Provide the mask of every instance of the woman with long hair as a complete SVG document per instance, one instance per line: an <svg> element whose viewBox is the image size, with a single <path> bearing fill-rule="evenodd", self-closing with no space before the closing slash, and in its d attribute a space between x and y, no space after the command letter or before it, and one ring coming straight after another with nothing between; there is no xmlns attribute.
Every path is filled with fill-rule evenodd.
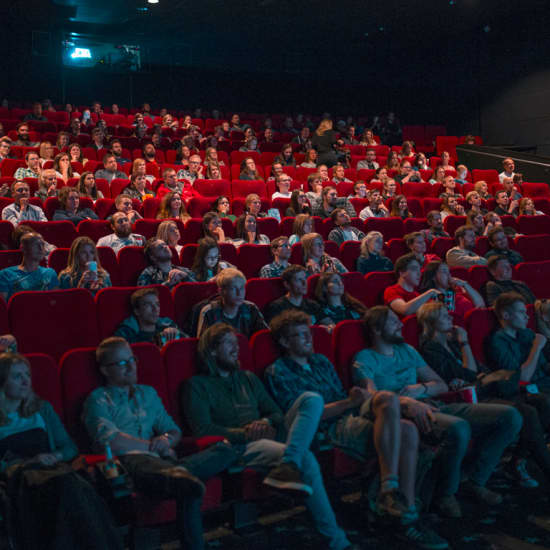
<svg viewBox="0 0 550 550"><path fill-rule="evenodd" d="M209 237L204 237L198 241L198 247L196 252L191 270L196 280L202 282L211 280L217 276L219 272L226 268L234 266L228 262L222 261L218 244L216 240Z"/></svg>
<svg viewBox="0 0 550 550"><path fill-rule="evenodd" d="M491 199L492 195L489 193L489 189L488 185L485 181L481 180L479 180L474 184L474 188L478 193L481 198L481 199L486 200Z"/></svg>
<svg viewBox="0 0 550 550"><path fill-rule="evenodd" d="M257 233L257 217L250 213L244 213L236 220L235 231L235 239L233 239L233 243L237 248L243 244L270 244L270 239L266 235Z"/></svg>
<svg viewBox="0 0 550 550"><path fill-rule="evenodd" d="M207 147L205 151L204 165L208 167L210 163L220 166L224 166L225 165L224 161L220 161L218 157L218 150L214 147Z"/></svg>
<svg viewBox="0 0 550 550"><path fill-rule="evenodd" d="M314 201L322 199L321 197L323 186L321 178L319 173L315 172L308 175L307 180L307 189L306 196L311 205Z"/></svg>
<svg viewBox="0 0 550 550"><path fill-rule="evenodd" d="M180 245L179 242L181 235L177 225L175 221L171 220L165 220L159 224L156 235L156 239L159 239L163 241L170 247L175 249L179 255L184 245Z"/></svg>
<svg viewBox="0 0 550 550"><path fill-rule="evenodd" d="M403 195L398 195L393 199L391 207L390 217L398 217L402 219L406 219L412 216L408 208L407 198Z"/></svg>
<svg viewBox="0 0 550 550"><path fill-rule="evenodd" d="M231 206L229 198L226 196L219 196L212 205L212 211L218 214L219 218L227 218L234 222L237 217L230 213Z"/></svg>
<svg viewBox="0 0 550 550"><path fill-rule="evenodd" d="M247 157L242 160L240 167L240 172L239 179L244 180L259 180L263 181L263 177L259 173L256 166L254 159L251 157Z"/></svg>
<svg viewBox="0 0 550 550"><path fill-rule="evenodd" d="M202 233L203 237L208 237L213 239L217 242L225 242L226 240L225 234L222 227L222 222L219 216L216 212L208 212L203 215L202 229Z"/></svg>
<svg viewBox="0 0 550 550"><path fill-rule="evenodd" d="M190 157L192 154L191 148L187 145L178 142L177 144L175 164L179 165L188 166Z"/></svg>
<svg viewBox="0 0 550 550"><path fill-rule="evenodd" d="M368 309L359 301L346 292L342 278L338 273L325 272L321 274L317 283L315 290L315 298L320 305L323 313L323 317L331 319L334 325L345 320L353 320L360 319Z"/></svg>
<svg viewBox="0 0 550 550"><path fill-rule="evenodd" d="M348 271L340 260L325 253L323 237L317 233L308 233L301 238L303 253L303 264L306 268L308 275L319 273L330 272L343 273Z"/></svg>
<svg viewBox="0 0 550 550"><path fill-rule="evenodd" d="M78 173L73 171L68 153L59 153L54 159L53 164L53 168L56 172L57 178L62 179L65 184L67 184L68 180L74 177L81 177Z"/></svg>
<svg viewBox="0 0 550 550"><path fill-rule="evenodd" d="M382 233L375 231L371 231L361 240L360 255L357 259L356 266L357 271L364 275L370 272L377 271L391 271L394 269L393 264L390 259L384 256L383 248L384 244Z"/></svg>
<svg viewBox="0 0 550 550"><path fill-rule="evenodd" d="M528 197L525 197L520 200L519 207L519 215L527 215L532 216L541 215L544 213L535 209L535 205L533 199Z"/></svg>
<svg viewBox="0 0 550 550"><path fill-rule="evenodd" d="M67 267L59 273L60 289L79 288L86 288L95 294L99 289L112 286L109 274L101 265L97 252L96 246L93 240L86 236L82 236L75 239L72 244L69 253Z"/></svg>
<svg viewBox="0 0 550 550"><path fill-rule="evenodd" d="M59 132L57 138L56 142L56 146L59 151L63 151L69 145L70 137L69 133L67 132L61 131L63 132Z"/></svg>
<svg viewBox="0 0 550 550"><path fill-rule="evenodd" d="M367 128L368 129L365 129L360 140L359 145L368 147L371 146L375 146L379 145L379 144L374 137L374 133L371 129Z"/></svg>
<svg viewBox="0 0 550 550"><path fill-rule="evenodd" d="M282 146L281 152L274 160L274 162L278 162L285 166L289 166L296 167L296 161L294 157L293 152L292 144L288 143Z"/></svg>
<svg viewBox="0 0 550 550"><path fill-rule="evenodd" d="M178 192L169 192L162 198L158 213L157 214L157 219L163 219L174 218L179 219L184 223L191 218L185 207L185 203L182 201L181 196Z"/></svg>
<svg viewBox="0 0 550 550"><path fill-rule="evenodd" d="M27 358L20 354L8 352L0 355L0 451L2 472L7 480L8 493L14 513L9 515L14 529L17 549L24 550L63 548L69 550L85 549L92 550L122 550L123 546L106 506L92 486L68 464L78 455L78 449L67 433L59 417L50 403L39 398L33 391L32 384L31 366Z"/></svg>
<svg viewBox="0 0 550 550"><path fill-rule="evenodd" d="M291 245L295 244L300 241L303 236L314 231L314 221L310 214L304 214L298 214L294 220L293 229L292 228L293 234L289 238L289 244Z"/></svg>
<svg viewBox="0 0 550 550"><path fill-rule="evenodd" d="M222 179L222 174L221 170L220 165L211 161L207 166L206 170L205 179L210 180L217 180Z"/></svg>
<svg viewBox="0 0 550 550"><path fill-rule="evenodd" d="M93 172L87 171L80 176L77 188L79 192L81 197L86 197L90 198L95 202L97 199L104 198L103 193L99 190L97 188Z"/></svg>
<svg viewBox="0 0 550 550"><path fill-rule="evenodd" d="M317 168L317 164L318 154L316 150L317 149L311 148L305 152L305 156L304 160L300 165L300 167L309 168Z"/></svg>
<svg viewBox="0 0 550 550"><path fill-rule="evenodd" d="M78 162L82 164L82 165L86 163L89 159L84 158L82 154L82 150L81 146L77 143L71 143L68 147L68 151L70 162Z"/></svg>
<svg viewBox="0 0 550 550"><path fill-rule="evenodd" d="M299 214L311 214L311 210L306 194L300 189L294 189L291 194L289 207L285 210L285 216L295 217Z"/></svg>
<svg viewBox="0 0 550 550"><path fill-rule="evenodd" d="M138 173L132 173L130 180L130 184L126 187L124 189L122 193L123 194L133 199L137 199L142 203L145 199L154 197L154 192L147 188L147 180L145 175Z"/></svg>
<svg viewBox="0 0 550 550"><path fill-rule="evenodd" d="M446 169L441 166L437 166L434 172L432 177L429 181L429 183L433 185L438 184L443 184L443 181L445 177L445 170Z"/></svg>
<svg viewBox="0 0 550 550"><path fill-rule="evenodd" d="M318 152L318 159L317 164L325 164L330 168L338 162L338 158L334 149L334 145L337 140L335 131L333 129L333 124L332 120L326 118L321 120L318 127L313 134L311 139L312 145Z"/></svg>
<svg viewBox="0 0 550 550"><path fill-rule="evenodd" d="M399 170L401 165L398 153L394 151L390 151L388 155L385 167L388 170Z"/></svg>

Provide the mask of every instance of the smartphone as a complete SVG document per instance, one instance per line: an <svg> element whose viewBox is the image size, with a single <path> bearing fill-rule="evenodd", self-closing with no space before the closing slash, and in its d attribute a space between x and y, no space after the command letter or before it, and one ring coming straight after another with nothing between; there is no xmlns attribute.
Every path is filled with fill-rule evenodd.
<svg viewBox="0 0 550 550"><path fill-rule="evenodd" d="M97 262L95 261L89 261L87 264L88 270L92 272L97 272Z"/></svg>

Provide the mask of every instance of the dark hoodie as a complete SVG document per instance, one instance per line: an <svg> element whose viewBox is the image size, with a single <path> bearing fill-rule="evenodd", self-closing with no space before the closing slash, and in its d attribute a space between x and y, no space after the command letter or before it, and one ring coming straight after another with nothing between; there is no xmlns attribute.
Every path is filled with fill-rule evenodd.
<svg viewBox="0 0 550 550"><path fill-rule="evenodd" d="M283 414L271 397L258 377L249 371L237 370L230 372L228 376L222 376L214 360L210 360L205 363L200 362L199 369L202 373L191 378L184 388L183 397L183 406L187 420L195 436L221 436L233 443L247 443L244 426L256 420L268 419L271 425L277 429L279 436L283 430Z"/></svg>

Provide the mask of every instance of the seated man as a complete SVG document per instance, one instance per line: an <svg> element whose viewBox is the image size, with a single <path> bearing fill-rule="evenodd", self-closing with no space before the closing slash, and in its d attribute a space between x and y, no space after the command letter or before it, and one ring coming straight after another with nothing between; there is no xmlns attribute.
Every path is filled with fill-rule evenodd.
<svg viewBox="0 0 550 550"><path fill-rule="evenodd" d="M110 143L110 148L109 152L115 156L117 163L122 164L130 163L131 160L122 156L123 152L123 148L121 143L119 139L113 139Z"/></svg>
<svg viewBox="0 0 550 550"><path fill-rule="evenodd" d="M128 175L124 172L117 170L117 159L115 155L111 153L106 153L103 157L103 169L98 169L95 173L95 178L106 179L109 184L110 184L114 178L128 179Z"/></svg>
<svg viewBox="0 0 550 550"><path fill-rule="evenodd" d="M446 261L450 268L455 267L462 267L469 268L475 265L487 265L487 259L478 255L473 251L476 243L476 236L472 227L466 226L460 226L455 232L454 238L457 245L447 251L446 257Z"/></svg>
<svg viewBox="0 0 550 550"><path fill-rule="evenodd" d="M90 219L97 220L98 218L97 214L92 209L87 207L83 208L79 208L80 202L80 193L76 187L64 186L59 192L58 197L62 208L55 210L53 217L54 222L64 220L70 221L76 226L80 221Z"/></svg>
<svg viewBox="0 0 550 550"><path fill-rule="evenodd" d="M48 122L48 120L43 113L43 108L41 102L34 102L32 108L32 112L24 116L23 121L33 121Z"/></svg>
<svg viewBox="0 0 550 550"><path fill-rule="evenodd" d="M111 218L110 223L113 233L100 238L97 243L97 247L106 246L110 247L114 250L115 254L119 252L120 249L127 246L144 246L145 242L145 236L131 233L131 225L127 215L122 212L116 212Z"/></svg>
<svg viewBox="0 0 550 550"><path fill-rule="evenodd" d="M346 210L342 208L337 208L332 211L331 216L330 216L335 227L329 232L328 239L334 242L339 246L346 241L361 241L365 235L364 232L351 225L351 220Z"/></svg>
<svg viewBox="0 0 550 550"><path fill-rule="evenodd" d="M34 151L28 151L25 155L26 168L21 167L16 170L13 177L17 180L21 180L25 178L39 178L41 170L40 163L40 159L38 153Z"/></svg>
<svg viewBox="0 0 550 550"><path fill-rule="evenodd" d="M489 335L487 350L488 365L494 370L504 369L508 370L521 371L520 381L536 385L539 391L550 392L550 385L549 364L546 354L548 353L545 348L547 341L546 337L527 328L529 318L524 300L520 295L514 292L509 292L499 295L494 304L494 311L501 328Z"/></svg>
<svg viewBox="0 0 550 550"><path fill-rule="evenodd" d="M534 294L524 281L512 280L513 269L508 258L498 255L490 258L488 264L488 268L493 280L487 282L484 290L487 300L488 306L493 306L499 295L509 292L514 292L519 294L527 304L534 304L536 299Z"/></svg>
<svg viewBox="0 0 550 550"><path fill-rule="evenodd" d="M276 316L284 311L291 310L296 310L301 311L309 315L312 324L320 324L329 325L333 324L331 319L325 318L318 302L307 298L307 272L304 266L297 265L291 265L285 269L281 275L283 284L287 291L286 294L268 304L265 310L265 318L269 322Z"/></svg>
<svg viewBox="0 0 550 550"><path fill-rule="evenodd" d="M50 268L43 267L39 264L44 260L46 254L43 237L37 233L32 232L24 234L21 238L20 243L23 256L21 264L0 270L0 294L6 301L15 293L20 291L43 290L51 290L59 288L59 283L56 272Z"/></svg>
<svg viewBox="0 0 550 550"><path fill-rule="evenodd" d="M105 377L106 385L95 389L84 402L83 420L96 451L103 453L107 444L126 469L138 490L154 498L172 498L176 499L178 533L182 548L202 550L204 546L200 507L205 488L203 482L227 468L235 459L236 453L229 445L220 442L204 451L178 460L174 450L181 437L181 431L166 411L155 389L150 386L137 384L137 362L131 348L123 338L111 337L102 341L96 351L96 360L101 374Z"/></svg>
<svg viewBox="0 0 550 550"><path fill-rule="evenodd" d="M506 447L516 440L522 425L522 417L516 409L507 405L455 403L447 405L433 401L424 403L424 399L432 399L448 389L444 381L429 367L416 350L403 341L401 320L386 306L376 306L368 310L364 320L366 336L372 346L357 353L353 362L353 378L355 383L371 392L382 390L398 393L401 406L401 414L415 422L421 435L440 442L440 477L437 486L436 506L443 515L456 518L461 517L461 509L455 495L458 490L461 477L461 466L472 435L473 454L468 480L463 483L463 488L473 497L490 505L501 504L502 497L485 486Z"/></svg>
<svg viewBox="0 0 550 550"><path fill-rule="evenodd" d="M524 261L522 255L518 252L509 248L508 238L502 226L497 226L489 231L488 236L488 241L492 248L485 254L485 258L488 260L493 256L501 256L507 258L512 266L513 266Z"/></svg>
<svg viewBox="0 0 550 550"><path fill-rule="evenodd" d="M402 535L424 548L448 548L446 542L431 531L421 531L414 523L418 516L415 504L415 474L418 449L418 431L411 421L400 419L398 397L388 392L370 393L358 387L351 388L349 393L344 390L333 366L325 356L314 353L308 315L298 311L286 311L271 321L272 337L284 354L266 369L265 376L268 388L283 411L292 411L301 400L304 393L320 396L321 408L319 435L358 458L366 461L377 456L380 465L381 487L375 504L377 513L400 518L403 524ZM426 545L429 541L435 545ZM312 429L317 430L317 424Z"/></svg>
<svg viewBox="0 0 550 550"><path fill-rule="evenodd" d="M254 303L245 300L245 288L246 278L241 271L231 268L226 268L219 273L216 279L219 293L219 297L211 301L200 310L197 331L198 338L209 327L216 323L222 322L231 325L240 333L249 338L255 332L267 328L267 325L262 314Z"/></svg>
<svg viewBox="0 0 550 550"><path fill-rule="evenodd" d="M9 221L15 226L26 221L48 221L43 211L40 207L33 205L29 203L30 193L30 189L29 184L23 181L15 181L11 186L11 194L14 199L14 203L7 205L2 211L2 219Z"/></svg>
<svg viewBox="0 0 550 550"><path fill-rule="evenodd" d="M264 266L260 270L259 277L264 278L269 278L280 277L284 270L290 265L288 261L291 255L291 247L288 240L288 237L284 236L279 236L272 240L270 244L270 249L273 256L273 262Z"/></svg>
<svg viewBox="0 0 550 550"><path fill-rule="evenodd" d="M377 161L376 163L376 151L373 149L367 149L366 156L365 160L360 160L357 164L356 169L358 170L365 169L372 170L376 170L380 167Z"/></svg>
<svg viewBox="0 0 550 550"><path fill-rule="evenodd" d="M499 180L502 185L504 178L509 178L513 179L515 167L515 163L513 159L508 157L508 158L503 159L502 163L503 171L499 175Z"/></svg>
<svg viewBox="0 0 550 550"><path fill-rule="evenodd" d="M143 218L133 207L133 200L128 196L123 194L119 194L115 199L115 207L117 211L122 212L127 216L130 223L132 226L136 220Z"/></svg>
<svg viewBox="0 0 550 550"><path fill-rule="evenodd" d="M420 231L429 245L435 238L442 237L450 237L449 233L444 231L442 218L440 212L436 210L431 210L433 211L428 212L426 220L429 227L430 228L422 230Z"/></svg>
<svg viewBox="0 0 550 550"><path fill-rule="evenodd" d="M138 286L143 286L159 284L166 286L171 289L181 282L195 280L191 270L181 266L172 265L172 251L165 241L153 237L146 242L144 249L144 254L149 264L149 266L142 271L138 278L137 283Z"/></svg>
<svg viewBox="0 0 550 550"><path fill-rule="evenodd" d="M131 296L130 301L132 314L118 325L114 335L124 338L128 343L148 342L156 344L162 347L166 342L187 336L178 327L173 320L167 317L159 317L160 306L158 290L154 288L146 288L135 291Z"/></svg>
<svg viewBox="0 0 550 550"><path fill-rule="evenodd" d="M416 290L420 282L421 274L421 265L414 254L410 253L398 258L395 264L395 273L398 278L397 283L386 288L384 292L384 303L388 306L398 315L402 317L416 313L423 304L432 299L436 299L442 293L435 289L430 289L421 294Z"/></svg>
<svg viewBox="0 0 550 550"><path fill-rule="evenodd" d="M519 200L517 199L511 200L508 194L505 190L500 190L495 193L495 200L497 205L493 211L500 216L506 215L510 215L517 216L519 212Z"/></svg>
<svg viewBox="0 0 550 550"><path fill-rule="evenodd" d="M383 197L378 189L371 189L368 193L369 205L360 211L359 216L362 220L372 217L389 217L389 212L388 208L384 204Z"/></svg>
<svg viewBox="0 0 550 550"><path fill-rule="evenodd" d="M26 122L20 122L16 127L17 136L17 140L15 140L11 145L17 146L30 147L34 147L38 145L37 143L30 140L29 128L29 124Z"/></svg>
<svg viewBox="0 0 550 550"><path fill-rule="evenodd" d="M312 202L312 216L318 216L324 219L329 218L334 209L339 208L344 208L350 218L356 216L356 212L349 199L342 197L339 198L336 188L332 186L328 186L323 188L320 199Z"/></svg>
<svg viewBox="0 0 550 550"><path fill-rule="evenodd" d="M239 368L239 345L235 330L223 322L204 330L199 342L198 349L200 374L195 376L186 384L182 402L186 417L195 436L223 436L242 453L241 459L248 467L270 471L264 481L269 487L304 494L318 530L328 539L328 548L339 550L356 548L349 543L344 532L338 525L323 484L319 466L309 448L316 431L323 409L323 402L320 396L312 392L303 393L285 417L267 392L260 380L252 373Z"/></svg>
<svg viewBox="0 0 550 550"><path fill-rule="evenodd" d="M184 186L183 182L179 182L176 177L176 172L174 168L165 168L162 174L163 178L162 184L158 187L156 192L156 196L160 201L168 192L177 192L181 194Z"/></svg>
<svg viewBox="0 0 550 550"><path fill-rule="evenodd" d="M198 179L204 179L203 171L203 167L201 164L201 157L198 155L191 155L189 159L189 164L187 169L182 169L177 172L177 179L185 179L192 184Z"/></svg>

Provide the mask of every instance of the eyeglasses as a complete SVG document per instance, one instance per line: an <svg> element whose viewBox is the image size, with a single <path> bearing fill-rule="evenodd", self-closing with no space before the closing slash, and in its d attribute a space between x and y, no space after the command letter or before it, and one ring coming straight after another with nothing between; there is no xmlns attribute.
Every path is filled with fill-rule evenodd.
<svg viewBox="0 0 550 550"><path fill-rule="evenodd" d="M114 362L106 363L102 366L115 366L119 368L122 368L127 366L131 364L136 365L138 364L138 358L132 355L132 356L125 360L121 360L117 362Z"/></svg>

